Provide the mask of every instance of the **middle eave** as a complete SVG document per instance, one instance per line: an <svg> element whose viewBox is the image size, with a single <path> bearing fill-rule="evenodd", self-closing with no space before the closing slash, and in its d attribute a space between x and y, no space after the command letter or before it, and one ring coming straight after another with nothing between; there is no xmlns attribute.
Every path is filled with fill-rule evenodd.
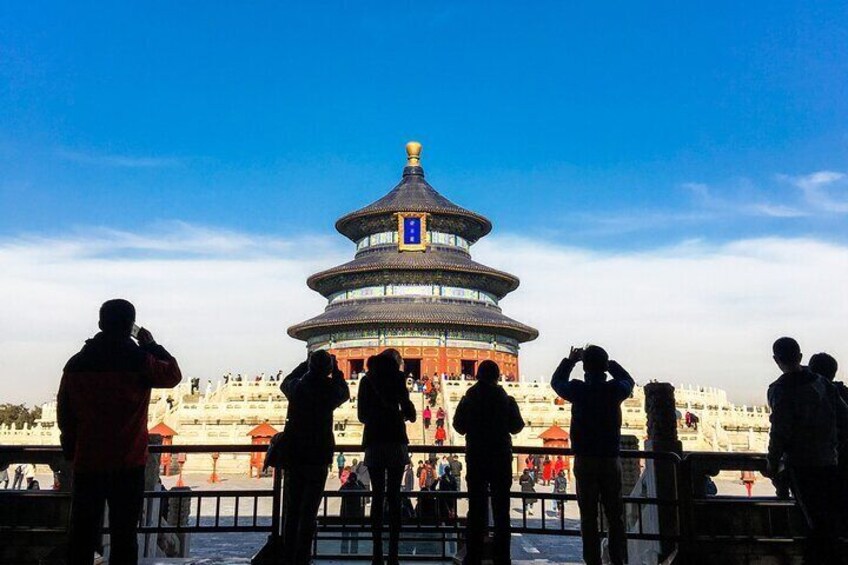
<svg viewBox="0 0 848 565"><path fill-rule="evenodd" d="M402 252L391 250L361 254L351 261L313 275L306 281L309 287L327 297L336 292L374 285L411 283L416 284L444 284L488 291L500 298L519 287L519 279L511 274L488 267L472 260L466 253L449 251L438 248L431 248L424 252Z"/></svg>

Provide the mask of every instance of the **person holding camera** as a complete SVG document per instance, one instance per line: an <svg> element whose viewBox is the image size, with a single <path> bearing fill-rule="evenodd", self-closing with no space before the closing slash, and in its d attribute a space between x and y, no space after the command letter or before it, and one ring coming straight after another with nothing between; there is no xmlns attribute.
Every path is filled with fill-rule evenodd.
<svg viewBox="0 0 848 565"><path fill-rule="evenodd" d="M148 442L147 421L152 388L174 388L182 378L177 362L162 346L157 344L149 331L135 325L136 311L131 303L121 298L104 302L99 311L99 333L87 341L81 351L73 356L65 366L58 393L57 422L61 432L60 441L65 457L72 462L74 474L67 562L71 565L92 564L105 506L108 501L112 562L131 565L138 561L137 524L142 507Z"/></svg>
<svg viewBox="0 0 848 565"><path fill-rule="evenodd" d="M624 508L622 498L620 451L621 423L621 403L631 395L635 384L629 373L616 362L609 359L607 352L599 346L591 345L584 349L572 347L569 356L562 361L552 377L551 386L558 395L572 404L571 435L572 447L575 454L574 470L578 503L580 511L584 561L589 565L602 564L598 524L598 503L602 503L609 525L609 542L610 560L613 565L623 565L625 556ZM583 362L584 381L570 380L571 372L578 362Z"/></svg>
<svg viewBox="0 0 848 565"><path fill-rule="evenodd" d="M315 533L317 514L335 449L335 438L333 432L333 411L350 399L350 391L334 356L323 350L316 350L310 354L308 360L302 363L283 380L279 388L288 400L287 416L284 430L287 453L291 455L283 462L285 486L284 494L283 537L285 561L288 565L308 565L311 560L312 541Z"/></svg>

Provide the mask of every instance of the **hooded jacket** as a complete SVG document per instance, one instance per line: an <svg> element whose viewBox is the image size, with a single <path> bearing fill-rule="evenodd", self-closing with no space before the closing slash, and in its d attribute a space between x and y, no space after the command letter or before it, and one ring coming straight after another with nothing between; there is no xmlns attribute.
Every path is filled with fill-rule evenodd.
<svg viewBox="0 0 848 565"><path fill-rule="evenodd" d="M335 440L333 432L333 411L351 398L349 388L340 370L334 369L331 376L317 375L309 371L308 362L303 362L282 381L280 388L288 400L288 406L285 427L285 441L290 442L291 453L295 455L293 465L330 465L335 449Z"/></svg>
<svg viewBox="0 0 848 565"><path fill-rule="evenodd" d="M767 397L772 412L770 416L771 427L769 439L768 459L776 469L782 459L787 465L797 467L819 467L836 465L838 461L838 448L845 440L848 429L848 408L836 392L832 383L804 367L797 371L785 373L769 386Z"/></svg>
<svg viewBox="0 0 848 565"><path fill-rule="evenodd" d="M619 457L622 419L620 404L631 395L635 384L629 373L616 363L611 361L608 370L612 380L606 380L606 373L594 374L584 373L584 381L569 380L575 363L568 359L564 359L553 375L551 385L556 393L572 404L571 425L571 440L575 455L582 455L600 457Z"/></svg>
<svg viewBox="0 0 848 565"><path fill-rule="evenodd" d="M147 423L151 388L174 388L182 378L176 360L160 345L153 343L140 346L128 336L113 336L100 332L87 341L82 349L68 361L64 369L57 398L57 423L61 432L60 441L66 458L73 461L73 469L78 472L94 472L126 469L145 465L147 458L148 434Z"/></svg>
<svg viewBox="0 0 848 565"><path fill-rule="evenodd" d="M496 384L478 381L467 392L458 405L453 418L453 427L459 433L466 436L466 452L468 460L482 460L512 457L512 441L511 434L517 434L523 429L524 423L517 403L514 398L508 395L504 389Z"/></svg>
<svg viewBox="0 0 848 565"><path fill-rule="evenodd" d="M405 421L416 422L416 412L401 372L393 374L375 374L370 372L360 380L357 402L357 410L358 418L364 425L362 445L367 448L376 444L409 444ZM376 379L385 379L379 384Z"/></svg>

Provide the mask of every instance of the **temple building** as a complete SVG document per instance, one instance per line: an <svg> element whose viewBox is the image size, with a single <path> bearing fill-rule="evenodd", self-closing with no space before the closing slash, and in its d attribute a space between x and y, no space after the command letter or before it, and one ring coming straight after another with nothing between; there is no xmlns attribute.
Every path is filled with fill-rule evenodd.
<svg viewBox="0 0 848 565"><path fill-rule="evenodd" d="M339 218L335 228L357 245L354 260L315 274L308 279L308 286L328 299L324 313L287 329L290 336L307 342L308 350L326 349L335 354L345 375L363 371L367 358L390 346L399 350L405 360L405 369L416 378L422 374L474 375L479 362L489 359L497 362L504 376L519 378L519 344L535 339L539 331L503 315L499 301L519 286L519 278L471 260L470 247L492 230L492 223L483 216L452 203L427 182L420 162L421 144L412 141L406 145L408 161L399 184L376 202Z"/></svg>

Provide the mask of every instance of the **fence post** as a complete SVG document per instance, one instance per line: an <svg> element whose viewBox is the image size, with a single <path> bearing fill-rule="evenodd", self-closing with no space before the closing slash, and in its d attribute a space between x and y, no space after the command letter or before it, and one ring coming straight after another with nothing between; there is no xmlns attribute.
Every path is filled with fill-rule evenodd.
<svg viewBox="0 0 848 565"><path fill-rule="evenodd" d="M149 453L145 466L144 481L144 492L161 491L161 484L159 476L160 453ZM145 499L142 511L141 522L142 526L158 528L159 523L161 500L157 498ZM158 540L158 534L153 533L142 536L143 540L139 545L139 557L159 557ZM149 437L149 446L162 446L162 435L152 433Z"/></svg>
<svg viewBox="0 0 848 565"><path fill-rule="evenodd" d="M251 565L273 565L283 562L282 523L282 516L284 499L283 488L283 475L284 471L281 469L273 469L273 475L272 498L272 519L271 532L266 543L260 550L251 560Z"/></svg>
<svg viewBox="0 0 848 565"><path fill-rule="evenodd" d="M670 452L678 455L682 454L682 444L678 439L674 387L668 383L650 383L644 386L648 433L648 439L645 446L647 451ZM648 495L664 501L678 501L677 466L673 461L654 459L649 459L646 463L646 474L648 478ZM656 515L658 531L661 535L676 535L680 534L679 508L674 505L659 504ZM660 541L659 562L664 560L675 552L677 544L665 539Z"/></svg>

